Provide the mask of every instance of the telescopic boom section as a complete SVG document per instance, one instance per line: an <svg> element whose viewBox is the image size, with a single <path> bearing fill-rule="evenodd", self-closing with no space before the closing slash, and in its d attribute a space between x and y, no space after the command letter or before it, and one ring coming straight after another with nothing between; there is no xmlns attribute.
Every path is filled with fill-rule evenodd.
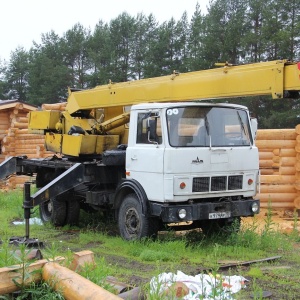
<svg viewBox="0 0 300 300"><path fill-rule="evenodd" d="M299 97L300 85L300 63L290 62L286 60L273 61L236 66L226 64L221 68L179 74L175 72L172 75L126 82L120 83L111 83L83 91L74 92L70 94L66 110L71 114L81 110L86 110L103 107L123 106L146 102L186 101L196 99L222 98L231 97L263 95L271 95L273 99L293 97Z"/></svg>

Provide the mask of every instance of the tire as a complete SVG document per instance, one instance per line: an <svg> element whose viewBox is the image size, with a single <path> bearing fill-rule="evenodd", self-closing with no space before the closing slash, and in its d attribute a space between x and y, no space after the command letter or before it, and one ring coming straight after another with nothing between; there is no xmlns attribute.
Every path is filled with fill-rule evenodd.
<svg viewBox="0 0 300 300"><path fill-rule="evenodd" d="M62 202L58 201L55 199L51 199L48 201L46 201L40 204L39 207L40 217L43 223L50 223L54 225L55 226L64 226L65 224L67 213L67 209L66 202Z"/></svg>
<svg viewBox="0 0 300 300"><path fill-rule="evenodd" d="M67 210L66 215L66 219L65 224L70 226L77 225L79 221L80 211L80 205L79 201L75 200L71 201L67 201L66 204Z"/></svg>
<svg viewBox="0 0 300 300"><path fill-rule="evenodd" d="M135 194L128 194L124 199L119 209L118 216L118 225L120 234L123 239L129 241L134 240L138 240L147 237L156 237L158 232L158 225L159 223L157 219L146 217L142 212L142 206L140 202Z"/></svg>

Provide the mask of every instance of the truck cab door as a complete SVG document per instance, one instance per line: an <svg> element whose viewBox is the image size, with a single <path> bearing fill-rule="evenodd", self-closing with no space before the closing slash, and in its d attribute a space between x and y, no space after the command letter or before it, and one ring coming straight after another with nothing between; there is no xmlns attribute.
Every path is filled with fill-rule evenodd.
<svg viewBox="0 0 300 300"><path fill-rule="evenodd" d="M129 143L126 152L126 171L128 179L134 179L142 185L147 195L149 200L152 200L163 197L163 177L164 147L162 131L161 120L159 112L147 111L139 111L134 114L133 121L131 117L130 128Z"/></svg>

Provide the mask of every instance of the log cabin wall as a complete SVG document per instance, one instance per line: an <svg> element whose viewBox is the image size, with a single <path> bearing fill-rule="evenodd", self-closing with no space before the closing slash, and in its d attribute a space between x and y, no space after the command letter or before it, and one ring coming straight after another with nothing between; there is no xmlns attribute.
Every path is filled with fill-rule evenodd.
<svg viewBox="0 0 300 300"><path fill-rule="evenodd" d="M31 111L36 110L36 107L17 101L0 101L0 163L10 156L26 156L29 158L41 158L49 155L53 156L53 153L45 151L44 146L44 137L37 135L28 133L28 113ZM9 179L0 183L2 188L12 189L18 187L22 187L25 181L31 180L32 178L25 176L11 176Z"/></svg>
<svg viewBox="0 0 300 300"><path fill-rule="evenodd" d="M259 150L260 182L260 191L257 195L257 198L261 200L261 208L268 208L268 204L274 209L289 210L300 209L300 197L300 187L297 183L300 178L300 142L296 142L300 139L300 124L294 129L274 129L258 130L256 140L256 144Z"/></svg>

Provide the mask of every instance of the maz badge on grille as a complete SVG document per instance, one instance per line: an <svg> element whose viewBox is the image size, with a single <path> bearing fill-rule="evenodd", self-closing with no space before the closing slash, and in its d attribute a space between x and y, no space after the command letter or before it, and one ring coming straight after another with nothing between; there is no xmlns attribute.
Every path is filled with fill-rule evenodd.
<svg viewBox="0 0 300 300"><path fill-rule="evenodd" d="M198 156L196 160L192 160L192 164L198 164L203 163L203 160L199 160Z"/></svg>

